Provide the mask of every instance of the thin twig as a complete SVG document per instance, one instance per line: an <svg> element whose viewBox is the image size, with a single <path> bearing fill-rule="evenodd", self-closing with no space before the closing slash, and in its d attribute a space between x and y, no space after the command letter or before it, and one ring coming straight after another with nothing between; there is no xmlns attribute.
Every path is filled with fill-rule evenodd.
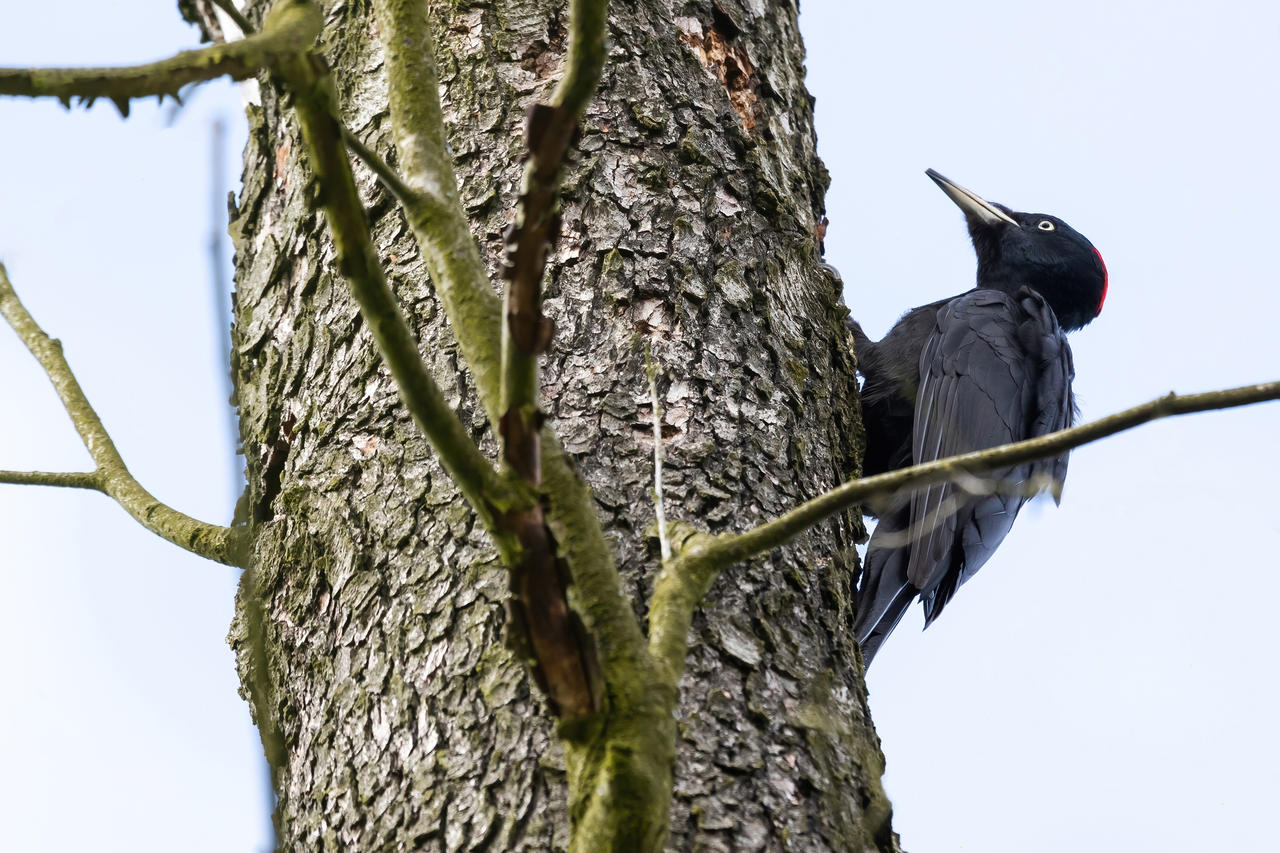
<svg viewBox="0 0 1280 853"><path fill-rule="evenodd" d="M515 221L507 235L508 263L503 275L507 280L502 348L503 370L502 410L504 414L523 407L535 406L538 386L536 358L550 343L553 326L543 315L541 291L549 246L559 234L558 190L561 174L581 117L599 81L605 57L604 44L608 4L602 0L571 0L569 49L565 73L548 104L534 104L527 113L525 139L528 155Z"/></svg>
<svg viewBox="0 0 1280 853"><path fill-rule="evenodd" d="M657 530L659 539L661 560L664 564L671 559L671 548L667 533L663 488L663 464L661 418L661 407L656 383L657 367L646 344L645 351L645 361L652 411L654 450L654 498Z"/></svg>
<svg viewBox="0 0 1280 853"><path fill-rule="evenodd" d="M229 565L244 566L243 542L245 531L201 522L163 504L143 488L130 473L96 412L89 403L63 355L61 344L43 331L22 304L11 284L4 266L0 263L0 312L44 369L96 466L96 486L118 503L143 526L157 535L193 553ZM72 485L68 482L58 483L47 482L43 485Z"/></svg>
<svg viewBox="0 0 1280 853"><path fill-rule="evenodd" d="M693 613L720 571L727 566L777 547L831 515L869 501L902 494L942 482L953 482L1014 465L1054 456L1159 418L1235 407L1280 399L1280 380L1218 391L1186 395L1170 394L1087 424L1012 444L943 459L845 483L775 519L743 533L712 536L700 533L691 535L675 558L660 572L650 606L650 650L677 680L683 671L688 629Z"/></svg>
<svg viewBox="0 0 1280 853"><path fill-rule="evenodd" d="M128 116L130 99L153 96L177 98L179 90L185 85L228 75L238 80L252 77L281 59L307 49L318 35L321 22L313 6L284 0L271 10L263 32L240 40L213 45L199 50L183 51L172 57L152 63L125 67L42 69L0 69L0 94L33 97L56 97L69 107L75 98L90 106L98 97L112 100L123 115Z"/></svg>
<svg viewBox="0 0 1280 853"><path fill-rule="evenodd" d="M465 360L470 369L482 405L496 434L499 426L501 304L494 291L462 205L444 126L429 9L427 3L374 0L374 9L385 56L391 121L406 197L401 199L412 231Z"/></svg>
<svg viewBox="0 0 1280 853"><path fill-rule="evenodd" d="M956 472L952 481L955 491L945 497L935 510L906 529L891 531L882 519L875 532L875 540L878 547L889 549L904 547L930 534L971 502L972 497L998 494L1016 496L1030 499L1044 492L1060 488L1062 483L1050 475L1043 474L1032 477L1024 481L1017 481L1004 478L983 478L964 472Z"/></svg>
<svg viewBox="0 0 1280 853"><path fill-rule="evenodd" d="M416 194L378 154L368 147L339 119L338 122L346 145L375 175L400 204L407 209L417 203Z"/></svg>
<svg viewBox="0 0 1280 853"><path fill-rule="evenodd" d="M233 0L213 0L214 4L232 19L245 38L254 34L254 29L252 25L239 9L235 5Z"/></svg>
<svg viewBox="0 0 1280 853"><path fill-rule="evenodd" d="M497 526L497 515L517 505L528 505L530 498L520 495L508 478L502 477L480 451L456 413L449 407L419 352L413 333L389 286L369 232L366 215L358 194L336 116L337 108L331 80L318 59L302 55L275 67L294 91L296 113L311 156L312 168L321 187L324 209L339 257L339 265L384 361L394 378L403 402L434 448L446 470L493 536L501 554L513 560L517 549Z"/></svg>
<svg viewBox="0 0 1280 853"><path fill-rule="evenodd" d="M0 483L19 485L33 485L85 489L103 492L105 491L102 481L96 472L63 472L17 471L0 470Z"/></svg>

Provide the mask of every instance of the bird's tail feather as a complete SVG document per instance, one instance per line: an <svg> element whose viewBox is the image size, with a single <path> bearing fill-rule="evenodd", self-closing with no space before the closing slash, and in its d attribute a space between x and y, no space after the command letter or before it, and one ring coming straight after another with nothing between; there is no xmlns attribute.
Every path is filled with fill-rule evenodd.
<svg viewBox="0 0 1280 853"><path fill-rule="evenodd" d="M855 623L855 635L862 649L865 665L869 666L880 645L896 626L919 591L908 579L909 548L877 548L877 535L889 534L894 531L883 529L894 527L889 518L882 518L871 540L866 558L862 584L859 590Z"/></svg>
<svg viewBox="0 0 1280 853"><path fill-rule="evenodd" d="M870 625L865 637L859 633L859 644L862 650L864 667L869 667L880 646L896 626L915 597L917 590L908 582L890 602L888 606L874 624Z"/></svg>

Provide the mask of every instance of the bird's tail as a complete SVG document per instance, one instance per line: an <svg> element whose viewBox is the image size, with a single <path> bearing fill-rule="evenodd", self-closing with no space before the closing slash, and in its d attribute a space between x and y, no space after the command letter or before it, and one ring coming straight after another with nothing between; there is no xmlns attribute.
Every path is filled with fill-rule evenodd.
<svg viewBox="0 0 1280 853"><path fill-rule="evenodd" d="M858 594L855 624L855 634L862 651L865 666L869 667L879 647L896 626L919 591L908 579L909 548L880 547L876 541L894 532L898 513L882 518L870 542L866 557L862 582Z"/></svg>

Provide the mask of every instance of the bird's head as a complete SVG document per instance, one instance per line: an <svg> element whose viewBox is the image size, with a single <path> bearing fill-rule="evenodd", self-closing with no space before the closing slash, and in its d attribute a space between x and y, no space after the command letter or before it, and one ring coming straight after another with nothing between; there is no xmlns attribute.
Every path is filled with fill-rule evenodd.
<svg viewBox="0 0 1280 853"><path fill-rule="evenodd" d="M1016 212L1002 205L991 203L929 168L926 173L964 212L978 261L977 286L1012 293L1024 285L1037 290L1050 304L1064 330L1074 330L1086 325L1100 313L1107 291L1107 271L1100 253L1084 236L1057 217L1045 214Z"/></svg>

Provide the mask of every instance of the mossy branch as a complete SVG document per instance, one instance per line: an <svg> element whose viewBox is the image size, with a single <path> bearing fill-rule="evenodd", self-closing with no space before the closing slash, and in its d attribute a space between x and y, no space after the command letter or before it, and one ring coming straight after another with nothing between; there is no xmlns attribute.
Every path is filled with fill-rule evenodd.
<svg viewBox="0 0 1280 853"><path fill-rule="evenodd" d="M620 581L589 492L577 477L551 429L534 427L529 437L539 442L546 516L540 519L520 512L509 514L512 531L523 522L555 532L548 543L559 551L541 550L541 562L563 561L573 581L569 594L590 635L578 639L594 645L572 649L573 632L559 634L571 643L534 653L535 674L557 684L547 691L560 710L576 820L571 845L574 850L610 849L607 839L629 838L640 825L652 841L665 834L674 747L674 688L668 688L653 666L638 621L621 591ZM500 311L460 202L445 140L430 30L423 3L375 0L379 29L385 41L393 126L403 178L361 145L352 146L403 205L491 422L499 429ZM596 648L604 667L606 717L589 713L599 707L598 686L573 687L572 663L581 660L590 680ZM625 808L606 808L602 791L630 791ZM314 110L305 122L320 127L335 111L332 102ZM545 613L547 602L516 592L536 613ZM598 2L599 34L603 34L604 5ZM546 639L556 640L556 631L533 631ZM299 113L315 105L298 97ZM580 83L570 86L572 98L580 98ZM603 57L603 41L597 45L597 57Z"/></svg>
<svg viewBox="0 0 1280 853"><path fill-rule="evenodd" d="M530 486L538 487L545 475L549 518L522 516L507 519L513 531L519 526L528 542L527 552L540 554L544 571L533 573L526 567L513 572L513 587L524 624L542 617L549 605L558 613L564 611L562 595L535 605L547 583L559 586L552 561L564 560L575 586L575 607L621 678L643 657L644 645L639 626L620 594L617 574L588 494L574 475L552 430L541 426L536 407L536 382L532 359L525 360L520 405L502 399L501 313L461 205L444 128L430 22L424 5L403 0L375 0L375 10L386 53L392 122L403 179L370 152L357 151L401 202L472 375L482 404L496 433L518 439L520 464L512 467ZM529 626L538 678L547 676L547 666L567 657L569 642L552 651L552 629L544 633L546 655L538 652L538 626ZM580 711L588 709L585 689L565 689L568 704ZM557 529L558 554L532 540L549 541L539 533L548 524ZM514 409L520 415L518 424L503 416ZM529 582L534 573L543 580ZM602 41L596 53L603 57Z"/></svg>
<svg viewBox="0 0 1280 853"><path fill-rule="evenodd" d="M57 472L0 470L0 483L19 485L34 485L84 489L105 492L104 486L97 472Z"/></svg>
<svg viewBox="0 0 1280 853"><path fill-rule="evenodd" d="M385 52L392 128L402 174L400 186L388 185L405 206L406 216L476 386L479 397L495 433L499 430L500 356L500 308L462 206L445 132L428 6L416 0L375 0L374 8Z"/></svg>
<svg viewBox="0 0 1280 853"><path fill-rule="evenodd" d="M518 559L518 546L496 524L499 514L532 503L532 495L523 493L511 479L502 476L480 451L454 411L449 406L421 356L414 335L389 286L370 235L366 215L358 195L336 113L332 82L319 56L300 54L273 66L293 91L295 108L317 180L328 224L338 253L340 269L348 283L383 360L395 379L402 401L433 446L446 470L492 535L504 560Z"/></svg>
<svg viewBox="0 0 1280 853"><path fill-rule="evenodd" d="M526 138L529 155L514 224L507 234L508 261L505 270L504 322L501 327L500 433L504 466L533 489L542 487L543 415L539 406L538 356L550 345L552 325L542 314L541 282L545 271L547 251L558 230L557 181L581 110L595 87L601 69L598 60L586 81L580 68L575 70L572 47L566 78L576 78L576 109L538 104L529 109ZM600 708L595 648L568 606L568 580L541 506L503 520L525 545L522 562L512 568L511 585L516 597L511 606L521 611L515 621L526 630L535 663L534 673L561 710L570 701L567 717L584 717ZM570 25L575 45L583 42L582 23L574 18L582 4L574 4ZM596 58L603 57L603 19L597 35ZM590 43L593 33L587 32L585 40Z"/></svg>
<svg viewBox="0 0 1280 853"><path fill-rule="evenodd" d="M570 0L569 47L565 72L555 91L553 103L567 112L575 121L579 120L587 104L593 96L598 85L606 57L605 41L607 32L608 0Z"/></svg>
<svg viewBox="0 0 1280 853"><path fill-rule="evenodd" d="M416 193L403 181L395 170L380 156L366 145L343 123L341 129L346 145L374 174L388 191L406 210L416 202Z"/></svg>
<svg viewBox="0 0 1280 853"><path fill-rule="evenodd" d="M145 528L185 550L224 564L244 567L246 530L242 528L228 528L199 521L165 505L144 489L130 473L96 412L89 403L64 356L60 342L49 337L38 325L20 301L7 275L6 269L0 263L0 312L45 371L96 466L93 473L2 472L0 482L96 489L111 497Z"/></svg>
<svg viewBox="0 0 1280 853"><path fill-rule="evenodd" d="M228 16L236 25L240 30L243 36L247 37L252 35L256 30L235 4L232 0L213 0L214 4Z"/></svg>
<svg viewBox="0 0 1280 853"><path fill-rule="evenodd" d="M127 117L131 98L174 96L183 86L227 75L238 80L251 77L281 60L311 46L319 32L320 20L297 15L293 7L303 5L297 0L283 0L270 11L262 33L239 40L183 52L158 62L128 67L40 69L0 69L0 95L35 97L56 97L69 107L75 98L90 105L99 98L111 99L123 115Z"/></svg>
<svg viewBox="0 0 1280 853"><path fill-rule="evenodd" d="M1129 409L1080 426L1015 443L943 459L845 483L775 519L743 533L714 535L690 533L675 559L662 568L650 606L650 651L677 680L683 670L688 628L693 613L719 572L725 567L777 547L835 513L872 500L919 489L941 482L967 482L977 475L1029 461L1048 458L1160 418L1235 407L1280 399L1280 380L1224 390L1188 395L1169 394Z"/></svg>

